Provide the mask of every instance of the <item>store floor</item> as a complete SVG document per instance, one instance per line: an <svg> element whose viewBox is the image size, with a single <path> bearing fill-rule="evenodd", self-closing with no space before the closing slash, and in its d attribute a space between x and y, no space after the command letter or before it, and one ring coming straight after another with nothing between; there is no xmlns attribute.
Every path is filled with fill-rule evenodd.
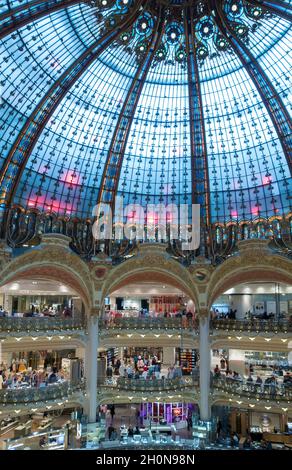
<svg viewBox="0 0 292 470"><path fill-rule="evenodd" d="M26 447L32 450L41 450L41 447L39 446L40 436L39 434L43 434L50 431L48 429L62 429L69 420L71 416L65 415L58 416L56 417L52 416L52 423L50 424L50 428L43 430L39 428L40 424L43 419L42 413L38 416L34 416L32 419L30 436L25 436L15 439L15 435L14 428L0 435L1 441L11 440L11 444L15 443L16 445L19 444L19 449L22 450ZM17 424L19 425L28 421L29 419L27 416L27 419L23 419ZM34 437L32 433L38 433L38 435Z"/></svg>
<svg viewBox="0 0 292 470"><path fill-rule="evenodd" d="M116 430L119 438L120 436L120 430L121 426L126 426L127 428L131 425L134 429L138 424L136 416L136 411L140 408L139 405L135 406L136 405L115 405L115 414L113 420L112 419L109 410L106 414L106 429L110 428L108 427L113 426ZM192 436L192 430L188 431L186 426L185 428L177 430L176 434L182 438L186 439L190 439ZM106 432L106 439L108 439L108 432Z"/></svg>

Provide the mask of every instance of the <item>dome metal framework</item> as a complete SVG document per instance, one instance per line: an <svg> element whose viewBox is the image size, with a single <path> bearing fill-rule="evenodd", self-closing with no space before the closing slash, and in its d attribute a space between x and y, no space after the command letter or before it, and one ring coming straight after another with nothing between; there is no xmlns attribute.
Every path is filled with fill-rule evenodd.
<svg viewBox="0 0 292 470"><path fill-rule="evenodd" d="M99 201L113 206L116 194L122 196L125 204L163 204L200 203L203 227L291 217L291 133L289 67L292 9L290 1L254 0L105 0L87 1L65 0L3 1L0 12L0 32L3 69L1 75L2 97L0 117L1 137L0 207L3 224L12 208L17 208L18 212L55 214L64 218L84 220L92 217L92 210Z"/></svg>

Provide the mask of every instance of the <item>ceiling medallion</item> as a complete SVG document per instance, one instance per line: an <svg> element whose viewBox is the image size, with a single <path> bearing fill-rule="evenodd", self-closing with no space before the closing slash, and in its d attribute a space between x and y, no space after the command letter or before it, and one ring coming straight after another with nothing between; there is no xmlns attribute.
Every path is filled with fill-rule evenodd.
<svg viewBox="0 0 292 470"><path fill-rule="evenodd" d="M145 3L143 8L137 11L137 17L133 22L132 26L122 32L116 44L124 45L128 53L136 55L138 64L142 61L152 40L157 32L157 24L159 20L159 15L165 15L164 28L152 64L152 68L163 61L170 65L177 62L183 65L187 62L187 54L185 36L187 27L190 44L195 51L195 55L200 67L208 57L210 61L220 53L232 53L232 49L213 8L208 0L193 2L186 0L150 0ZM225 0L222 5L222 12L223 23L227 24L238 38L244 42L248 42L249 36L257 27L257 23L265 14L260 6L249 5L241 0ZM115 29L123 18L132 11L135 6L134 0L98 0L95 4L100 8L106 30Z"/></svg>

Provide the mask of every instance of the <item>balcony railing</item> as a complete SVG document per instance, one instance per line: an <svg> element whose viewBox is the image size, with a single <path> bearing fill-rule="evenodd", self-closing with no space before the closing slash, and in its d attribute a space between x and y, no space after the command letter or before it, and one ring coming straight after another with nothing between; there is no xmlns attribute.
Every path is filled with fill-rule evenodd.
<svg viewBox="0 0 292 470"><path fill-rule="evenodd" d="M194 378L190 376L185 376L185 377L170 379L165 378L148 380L143 378L131 379L123 377L111 378L106 380L105 386L110 387L115 387L120 390L135 391L159 391L180 390L189 388L197 386L198 382Z"/></svg>
<svg viewBox="0 0 292 470"><path fill-rule="evenodd" d="M292 331L292 322L285 320L261 320L257 319L245 320L223 319L216 319L211 321L211 330L238 331L254 332L275 333L287 333Z"/></svg>
<svg viewBox="0 0 292 470"><path fill-rule="evenodd" d="M27 210L23 207L17 206L10 209L3 218L0 228L0 233L4 233L8 243L12 248L30 244L35 245L39 244L43 234L53 233L62 234L71 238L71 246L74 251L88 259L102 251L112 258L112 263L117 264L127 259L127 255L132 252L136 245L135 240L101 241L96 242L93 238L92 224L96 221L87 219L81 220L76 217L58 216L50 212L38 212L34 207ZM238 242L253 239L265 239L270 240L271 248L283 256L291 258L292 243L291 214L287 218L283 217L277 219L273 217L265 221L259 220L247 222L227 224L216 223L209 227L208 234L208 243L206 243L205 255L211 260L212 264L219 264L230 255L236 253ZM194 251L187 254L182 250L181 242L170 237L170 228L167 224L166 231L166 246L168 246L168 252L184 265L189 265L196 255ZM161 242L157 225L155 231L155 239L151 242ZM144 242L150 242L146 237ZM142 239L138 243L142 245Z"/></svg>
<svg viewBox="0 0 292 470"><path fill-rule="evenodd" d="M148 329L159 330L175 329L176 330L183 329L198 333L198 322L194 319L171 317L115 317L110 319L100 319L100 328L109 330L114 329L129 330L133 329L142 330Z"/></svg>
<svg viewBox="0 0 292 470"><path fill-rule="evenodd" d="M253 398L261 400L284 401L288 401L292 399L292 384L264 384L250 383L245 380L241 380L230 378L214 378L212 386L213 386L213 390L221 391L225 393L229 396L232 394L238 395L244 397Z"/></svg>
<svg viewBox="0 0 292 470"><path fill-rule="evenodd" d="M79 330L85 328L85 320L81 317L77 316L77 317L68 318L40 317L0 317L0 332L25 332L30 333L34 332L39 332L51 330L59 331L70 330Z"/></svg>
<svg viewBox="0 0 292 470"><path fill-rule="evenodd" d="M65 381L65 382L55 384L51 384L44 387L39 388L31 387L25 387L10 389L9 388L0 390L0 404L4 405L13 404L20 404L29 403L40 402L58 399L62 399L70 397L73 393L83 389L83 383L78 384L73 386L69 382Z"/></svg>

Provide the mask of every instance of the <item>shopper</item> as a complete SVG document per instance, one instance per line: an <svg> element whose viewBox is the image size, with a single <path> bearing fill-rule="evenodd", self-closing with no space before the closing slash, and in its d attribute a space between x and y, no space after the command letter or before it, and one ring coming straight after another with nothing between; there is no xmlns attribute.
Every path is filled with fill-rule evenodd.
<svg viewBox="0 0 292 470"><path fill-rule="evenodd" d="M219 378L221 375L220 370L218 365L218 363L214 369L214 374L215 378Z"/></svg>
<svg viewBox="0 0 292 470"><path fill-rule="evenodd" d="M133 437L134 435L134 431L131 425L130 425L128 429L128 437Z"/></svg>
<svg viewBox="0 0 292 470"><path fill-rule="evenodd" d="M41 448L45 447L46 443L46 437L44 436L43 435L40 439L39 443L39 447L41 447Z"/></svg>
<svg viewBox="0 0 292 470"><path fill-rule="evenodd" d="M114 427L110 426L108 428L108 436L109 440L113 440L110 438L112 438L112 434L114 430Z"/></svg>
<svg viewBox="0 0 292 470"><path fill-rule="evenodd" d="M112 441L116 440L118 436L117 433L116 429L114 427L113 430L111 434L111 439Z"/></svg>
<svg viewBox="0 0 292 470"><path fill-rule="evenodd" d="M238 447L239 443L239 437L237 433L233 432L231 435L230 444L231 442L231 447Z"/></svg>
<svg viewBox="0 0 292 470"><path fill-rule="evenodd" d="M125 366L121 361L121 364L119 368L119 373L118 375L122 377L124 377L126 372L126 370Z"/></svg>
<svg viewBox="0 0 292 470"><path fill-rule="evenodd" d="M140 412L139 408L137 408L135 413L136 425L138 427L140 423Z"/></svg>
<svg viewBox="0 0 292 470"><path fill-rule="evenodd" d="M113 374L113 370L111 365L109 364L106 370L106 374L107 378L111 378Z"/></svg>
<svg viewBox="0 0 292 470"><path fill-rule="evenodd" d="M193 430L192 429L193 424L192 415L190 414L187 419L187 430L189 431Z"/></svg>
<svg viewBox="0 0 292 470"><path fill-rule="evenodd" d="M129 364L127 368L127 375L128 379L132 379L134 374L132 366Z"/></svg>
<svg viewBox="0 0 292 470"><path fill-rule="evenodd" d="M119 370L121 366L121 360L118 358L117 358L114 365L114 375L119 375Z"/></svg>
<svg viewBox="0 0 292 470"><path fill-rule="evenodd" d="M58 381L57 368L53 368L52 372L49 374L48 379L48 384L53 384L57 382Z"/></svg>
<svg viewBox="0 0 292 470"><path fill-rule="evenodd" d="M110 405L111 423L112 421L112 424L114 419L115 413L115 405L111 404L113 405Z"/></svg>
<svg viewBox="0 0 292 470"><path fill-rule="evenodd" d="M217 439L219 439L222 431L222 423L220 419L219 419L217 423Z"/></svg>

